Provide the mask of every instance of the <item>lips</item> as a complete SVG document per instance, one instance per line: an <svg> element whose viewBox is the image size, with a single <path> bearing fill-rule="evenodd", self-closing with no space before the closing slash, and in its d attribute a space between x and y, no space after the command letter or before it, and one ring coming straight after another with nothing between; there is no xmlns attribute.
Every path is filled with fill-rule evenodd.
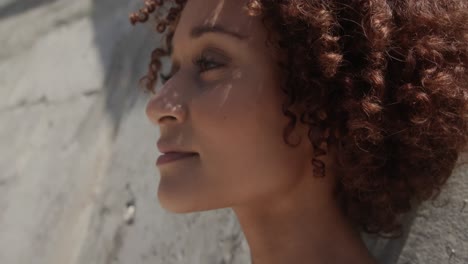
<svg viewBox="0 0 468 264"><path fill-rule="evenodd" d="M190 151L187 150L181 147L171 144L161 140L157 142L157 146L160 152L163 153L161 156L159 156L156 162L156 165L160 165L179 160L189 158L194 156L198 156L198 153Z"/></svg>
<svg viewBox="0 0 468 264"><path fill-rule="evenodd" d="M196 152L186 149L177 145L162 141L161 140L157 142L157 147L161 153L177 152L186 153L196 153Z"/></svg>
<svg viewBox="0 0 468 264"><path fill-rule="evenodd" d="M167 152L160 156L159 157L156 162L156 165L160 165L175 161L184 159L189 158L194 156L198 156L198 153L190 152Z"/></svg>

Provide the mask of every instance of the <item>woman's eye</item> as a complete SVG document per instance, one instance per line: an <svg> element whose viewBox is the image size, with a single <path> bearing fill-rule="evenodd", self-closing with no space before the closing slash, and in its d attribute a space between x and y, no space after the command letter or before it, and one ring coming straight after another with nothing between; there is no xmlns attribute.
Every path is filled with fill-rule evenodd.
<svg viewBox="0 0 468 264"><path fill-rule="evenodd" d="M198 66L200 73L214 69L224 66L224 65L213 60L207 58L203 56L202 56L196 60L195 64Z"/></svg>
<svg viewBox="0 0 468 264"><path fill-rule="evenodd" d="M201 73L218 68L225 66L225 64L223 63L219 63L212 59L204 55L201 55L201 56L193 61L194 64L198 67L199 73ZM159 75L161 79L162 84L164 84L174 76L177 71L178 67L174 67L169 74L161 74Z"/></svg>

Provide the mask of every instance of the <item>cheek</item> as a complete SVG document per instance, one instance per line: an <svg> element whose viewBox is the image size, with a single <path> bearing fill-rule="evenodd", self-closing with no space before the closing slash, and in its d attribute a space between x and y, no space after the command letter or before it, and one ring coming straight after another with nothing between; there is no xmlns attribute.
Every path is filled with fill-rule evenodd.
<svg viewBox="0 0 468 264"><path fill-rule="evenodd" d="M226 129L230 129L230 134L234 134L249 129L262 130L284 125L284 116L281 110L281 105L283 102L282 93L277 83L270 79L269 76L261 72L251 72L247 75L245 70L233 70L230 74L232 77L225 81L219 82L215 84L199 88L202 92L192 101L191 108L193 123L203 134L214 130L214 128Z"/></svg>
<svg viewBox="0 0 468 264"><path fill-rule="evenodd" d="M290 148L283 141L283 130L288 121L281 111L282 98L276 83L261 80L249 81L240 79L235 81L219 84L199 97L193 102L192 111L194 138L200 150L202 158L201 164L204 177L210 178L210 185L219 187L218 190L226 197L233 197L251 199L253 195L270 194L283 188L287 188L295 180L290 176L295 174L302 164L301 157L297 149Z"/></svg>
<svg viewBox="0 0 468 264"><path fill-rule="evenodd" d="M210 87L194 100L191 109L195 136L202 141L200 147L202 149L213 144L228 144L236 142L239 143L244 142L243 147L245 147L245 141L257 141L259 137L267 138L279 134L281 125L281 107L273 91L275 84L260 80L245 78L233 79L227 81L221 82Z"/></svg>

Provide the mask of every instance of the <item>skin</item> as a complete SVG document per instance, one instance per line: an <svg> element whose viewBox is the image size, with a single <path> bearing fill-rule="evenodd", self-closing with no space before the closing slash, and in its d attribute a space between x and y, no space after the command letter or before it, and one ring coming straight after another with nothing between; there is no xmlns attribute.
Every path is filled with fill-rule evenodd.
<svg viewBox="0 0 468 264"><path fill-rule="evenodd" d="M280 110L285 97L279 86L282 74L276 63L282 54L265 44L268 32L259 17L251 17L243 10L246 0L189 0L182 13L174 35L172 60L174 65L174 75L156 93L147 104L146 113L151 122L159 127L162 141L199 155L158 166L161 176L158 189L158 198L162 207L174 213L202 211L231 207L237 216L250 247L252 264L300 263L375 263L362 242L359 235L342 214L332 193L336 181L331 159L334 149L330 147L328 157L322 158L327 168L327 176L323 178L313 177L311 161L313 149L306 135L308 128L298 123L290 138L293 143L300 141L297 147L288 146L283 140L283 129L289 121ZM192 34L193 28L222 27L233 34L199 30ZM202 55L206 58L206 62L197 65L194 61Z"/></svg>

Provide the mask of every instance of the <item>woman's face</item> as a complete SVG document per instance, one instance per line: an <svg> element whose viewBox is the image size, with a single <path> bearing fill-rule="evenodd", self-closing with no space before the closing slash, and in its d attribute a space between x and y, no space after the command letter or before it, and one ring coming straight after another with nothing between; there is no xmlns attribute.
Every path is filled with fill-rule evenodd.
<svg viewBox="0 0 468 264"><path fill-rule="evenodd" d="M236 206L271 198L286 192L294 186L310 165L311 148L306 137L306 128L299 124L290 138L292 143L297 142L298 136L302 137L301 144L294 149L283 142L283 130L289 119L283 115L282 107L285 97L280 88L281 74L277 65L279 55L266 45L268 32L259 17L250 17L244 8L246 0L189 0L184 8L174 35L172 60L176 70L172 78L165 83L148 102L146 112L150 120L160 128L161 137L159 143L190 152L198 152L195 156L157 165L161 176L158 191L158 197L162 207L174 212L190 212Z"/></svg>

